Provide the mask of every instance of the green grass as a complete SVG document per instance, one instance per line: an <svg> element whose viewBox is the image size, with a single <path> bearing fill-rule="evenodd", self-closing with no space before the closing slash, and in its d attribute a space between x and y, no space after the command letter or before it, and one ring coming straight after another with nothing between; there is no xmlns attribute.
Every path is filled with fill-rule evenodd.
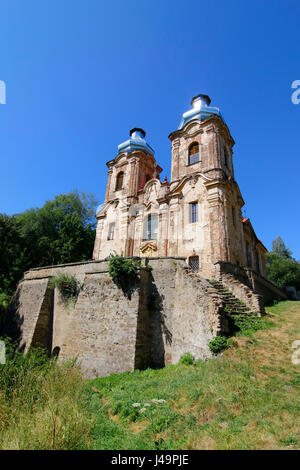
<svg viewBox="0 0 300 470"><path fill-rule="evenodd" d="M31 350L25 357L22 353L9 353L5 364L0 366L0 449L12 450L51 449L60 450L77 449L86 449L90 444L89 438L92 422L87 403L86 386L76 365L71 361L58 365L55 360L50 360L41 349Z"/></svg>
<svg viewBox="0 0 300 470"><path fill-rule="evenodd" d="M232 345L220 356L205 362L198 361L193 365L172 365L160 370L148 370L115 375L90 381L89 396L89 405L94 421L92 432L92 449L268 449L300 449L300 443L300 365L294 365L291 360L291 344L296 339L300 339L300 302L287 301L268 308L268 314L259 325L249 325L228 342ZM161 399L161 404L150 400Z"/></svg>
<svg viewBox="0 0 300 470"><path fill-rule="evenodd" d="M292 364L292 342L300 338L300 302L285 301L267 309L268 315L259 323L243 323L243 328L233 337L229 339L229 348L216 358L206 361L190 361L186 364L171 365L159 370L150 369L84 381L77 366L72 362L58 363L47 358L41 350L33 351L25 356L19 354L9 357L5 365L0 366L0 449L174 449L300 449L300 365Z"/></svg>

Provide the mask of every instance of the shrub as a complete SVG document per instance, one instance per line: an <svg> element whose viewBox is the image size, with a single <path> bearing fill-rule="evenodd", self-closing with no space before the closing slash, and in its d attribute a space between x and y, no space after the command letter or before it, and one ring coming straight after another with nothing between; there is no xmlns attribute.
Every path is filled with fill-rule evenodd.
<svg viewBox="0 0 300 470"><path fill-rule="evenodd" d="M228 339L223 335L219 335L214 338L208 343L209 349L214 353L218 353L228 348L229 344L228 343Z"/></svg>
<svg viewBox="0 0 300 470"><path fill-rule="evenodd" d="M238 329L242 331L247 330L251 330L256 331L262 328L261 322L261 318L257 316L239 314L241 315L232 315L230 316L233 321L234 324Z"/></svg>
<svg viewBox="0 0 300 470"><path fill-rule="evenodd" d="M193 355L189 352L187 352L181 356L179 362L179 364L189 365L193 365L194 363L194 359Z"/></svg>
<svg viewBox="0 0 300 470"><path fill-rule="evenodd" d="M124 293L128 291L136 281L138 270L142 261L117 255L110 257L108 271L114 283L123 290Z"/></svg>
<svg viewBox="0 0 300 470"><path fill-rule="evenodd" d="M77 282L75 277L66 273L62 273L55 276L51 279L49 283L49 287L53 289L56 287L59 291L64 302L68 302L68 301L76 298L78 293L78 287Z"/></svg>
<svg viewBox="0 0 300 470"><path fill-rule="evenodd" d="M239 331L245 335L249 335L253 332L264 329L273 325L270 321L265 320L263 317L259 317L255 314L249 315L242 314L238 315L229 315L232 322L235 330Z"/></svg>

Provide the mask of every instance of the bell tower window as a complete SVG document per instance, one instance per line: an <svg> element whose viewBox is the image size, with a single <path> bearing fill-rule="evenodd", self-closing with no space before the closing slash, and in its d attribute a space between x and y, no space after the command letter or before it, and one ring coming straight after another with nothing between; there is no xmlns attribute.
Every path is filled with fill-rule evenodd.
<svg viewBox="0 0 300 470"><path fill-rule="evenodd" d="M124 172L119 172L117 176L116 183L116 188L115 190L117 191L122 189L123 187Z"/></svg>
<svg viewBox="0 0 300 470"><path fill-rule="evenodd" d="M188 164L190 165L199 162L199 144L195 142L190 145L188 155Z"/></svg>

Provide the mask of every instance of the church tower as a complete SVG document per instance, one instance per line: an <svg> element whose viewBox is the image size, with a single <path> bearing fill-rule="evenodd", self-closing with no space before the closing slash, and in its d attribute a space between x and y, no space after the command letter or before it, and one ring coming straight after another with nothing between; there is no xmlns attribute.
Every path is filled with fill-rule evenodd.
<svg viewBox="0 0 300 470"><path fill-rule="evenodd" d="M234 174L232 157L234 142L218 108L210 106L211 100L208 95L199 94L191 100L192 109L184 113L177 131L170 133L169 138L172 143L172 158L171 181L173 183L178 181L182 178L198 171L206 174L210 177L223 177L223 175L234 178Z"/></svg>
<svg viewBox="0 0 300 470"><path fill-rule="evenodd" d="M132 213L131 208L138 203L138 192L145 186L146 182L154 178L158 178L162 170L157 164L154 155L154 151L145 139L146 134L144 130L140 128L134 128L130 130L130 138L118 146L118 153L114 159L107 162L108 172L108 178L104 204L98 208L96 216L98 220L93 258L98 259L104 258L113 253L123 254L129 256L133 253L131 248L133 237L131 233L132 227Z"/></svg>
<svg viewBox="0 0 300 470"><path fill-rule="evenodd" d="M214 263L220 260L236 264L244 264L245 260L241 209L244 203L237 184L234 179L233 152L234 141L226 124L218 108L210 106L211 101L208 95L200 94L193 98L191 102L193 108L183 114L178 129L169 135L172 145L171 149L172 155L170 196L173 195L170 205L171 222L180 216L179 224L183 225L182 236L176 241L176 233L178 239L178 227L169 243L171 253L176 252L184 254L202 271L209 271Z"/></svg>

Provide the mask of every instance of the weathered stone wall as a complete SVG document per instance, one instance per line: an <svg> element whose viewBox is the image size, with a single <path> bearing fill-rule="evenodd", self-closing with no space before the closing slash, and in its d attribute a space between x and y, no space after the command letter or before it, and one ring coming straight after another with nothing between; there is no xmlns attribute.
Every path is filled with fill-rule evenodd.
<svg viewBox="0 0 300 470"><path fill-rule="evenodd" d="M207 281L197 274L190 273L183 259L179 258L152 258L148 260L152 268L150 275L151 282L150 291L150 317L151 347L151 366L160 367L170 363L176 364L183 353L190 352L198 359L205 359L212 356L207 344L222 328L222 311L223 303L218 293Z"/></svg>
<svg viewBox="0 0 300 470"><path fill-rule="evenodd" d="M87 377L101 376L128 371L149 366L158 367L177 362L184 353L191 352L195 358L204 359L212 356L207 343L220 332L226 332L227 325L224 311L224 299L211 284L197 273L191 272L183 258L143 258L143 263L135 282L126 293L114 284L108 272L108 261L103 261L72 264L34 269L26 273L18 288L7 314L5 325L5 333L20 341L20 348L28 352L29 346L42 346L59 357L68 359L77 357ZM216 263L216 277L252 310L262 314L263 310L262 294L251 291L252 280L256 289L268 289L268 282L248 271L226 263ZM80 284L79 294L75 302L64 303L58 291L49 289L49 278L63 272L74 275Z"/></svg>
<svg viewBox="0 0 300 470"><path fill-rule="evenodd" d="M135 364L135 354L137 330L137 325L139 314L139 284L137 284L130 298L126 297L123 293L112 281L107 273L86 274L84 282L73 311L64 313L67 318L60 336L60 343L53 343L53 347L60 347L60 357L65 358L78 357L86 376L89 377L109 375L111 373L117 373L134 370ZM57 340L54 336L53 341Z"/></svg>
<svg viewBox="0 0 300 470"><path fill-rule="evenodd" d="M51 316L51 311L48 287L48 277L39 279L24 281L20 283L6 313L3 329L5 334L14 341L19 341L19 349L27 351L30 344L33 342L37 345L39 343L48 348L48 338L45 339L45 331L49 326L49 313ZM37 330L37 324L39 327Z"/></svg>
<svg viewBox="0 0 300 470"><path fill-rule="evenodd" d="M213 355L208 347L208 342L221 331L222 313L223 303L220 297L212 286L207 281L196 274L190 272L178 263L177 268L175 282L175 293L174 306L172 318L172 363L177 363L184 352L191 352L196 359L207 359Z"/></svg>
<svg viewBox="0 0 300 470"><path fill-rule="evenodd" d="M152 367L161 367L172 362L173 338L173 323L172 325L176 291L175 287L176 263L181 261L174 258L150 258L149 262L152 268L150 275L149 297L150 319L150 363Z"/></svg>
<svg viewBox="0 0 300 470"><path fill-rule="evenodd" d="M204 359L211 356L207 343L221 328L221 302L211 285L197 274L190 274L182 258L151 258L151 269L141 266L136 282L128 295L114 284L109 275L107 261L82 263L34 269L26 273L24 279L20 284L9 310L6 326L15 325L15 339L19 334L20 344L27 352L30 346L42 346L63 359L78 358L87 377L101 376L128 371L148 366L161 367L169 363L177 363L182 353L191 352L197 358ZM73 275L82 284L76 302L64 303L57 289L51 291L48 286L50 277L62 272ZM148 258L143 258L144 263L148 264Z"/></svg>

